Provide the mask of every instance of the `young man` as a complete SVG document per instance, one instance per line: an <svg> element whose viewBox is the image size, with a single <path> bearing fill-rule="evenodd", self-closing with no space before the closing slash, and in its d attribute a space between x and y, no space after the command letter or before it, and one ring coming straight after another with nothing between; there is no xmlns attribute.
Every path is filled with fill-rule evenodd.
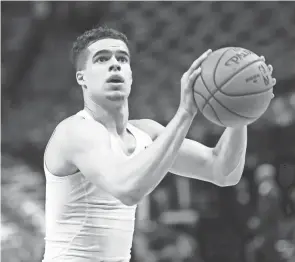
<svg viewBox="0 0 295 262"><path fill-rule="evenodd" d="M108 28L97 28L86 32L78 38L73 47L73 55L77 81L82 88L85 105L84 110L62 121L55 130L46 148L44 159L44 166L46 177L46 241L44 261L96 262L100 261L129 262L133 236L136 204L159 184L168 171L178 175L207 181L220 186L235 185L240 180L244 166L247 141L247 133L246 126L237 128L227 128L215 148L209 148L197 142L185 138L197 111L193 95L193 85L200 72L200 65L212 51L209 50L200 56L191 66L181 79L181 100L176 114L166 127L150 119L128 120L128 98L131 89L132 79L128 41L124 34Z"/></svg>

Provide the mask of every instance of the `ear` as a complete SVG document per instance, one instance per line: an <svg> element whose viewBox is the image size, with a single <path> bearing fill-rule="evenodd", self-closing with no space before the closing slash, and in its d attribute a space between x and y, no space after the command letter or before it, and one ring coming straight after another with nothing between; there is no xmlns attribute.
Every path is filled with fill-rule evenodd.
<svg viewBox="0 0 295 262"><path fill-rule="evenodd" d="M79 85L84 86L85 84L84 76L84 72L82 71L77 71L76 74L76 79Z"/></svg>

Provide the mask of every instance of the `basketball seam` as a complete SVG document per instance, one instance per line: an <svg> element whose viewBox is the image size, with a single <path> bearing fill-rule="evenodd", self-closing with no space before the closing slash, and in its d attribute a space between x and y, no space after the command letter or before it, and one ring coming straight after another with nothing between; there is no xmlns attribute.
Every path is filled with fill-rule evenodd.
<svg viewBox="0 0 295 262"><path fill-rule="evenodd" d="M217 90L212 94L207 87L202 75L202 71L201 74L201 79L204 85L208 91L210 95L207 100L204 96L205 101L204 105L202 109L203 110L210 99L219 89L216 84L215 79L215 77L214 77L217 70L218 65L221 59L226 53L228 51L232 49L233 48L227 48L221 55L216 64L213 71L213 79L215 86Z"/></svg>
<svg viewBox="0 0 295 262"><path fill-rule="evenodd" d="M225 126L219 117L217 113L213 107L212 105L207 103L207 106L208 104L211 108L216 117L220 123L221 125ZM195 93L199 95L206 101L206 98L200 93L194 90Z"/></svg>
<svg viewBox="0 0 295 262"><path fill-rule="evenodd" d="M221 91L223 90L219 89L219 92L229 97L247 97L253 95L261 94L270 90L274 87L272 86L262 91L255 92L244 94L236 94L238 95L232 94L228 94Z"/></svg>
<svg viewBox="0 0 295 262"><path fill-rule="evenodd" d="M228 48L228 49L224 51L218 60L213 71L213 80L215 85L218 90L219 88L216 83L216 74L217 68L219 64L219 63L222 58L226 53L228 51L232 49L233 48Z"/></svg>
<svg viewBox="0 0 295 262"><path fill-rule="evenodd" d="M213 75L213 79L216 89L212 94L207 87L204 79L202 74L201 72L201 77L203 81L204 85L208 91L210 95L208 98L207 100L206 98L206 103L204 105L202 109L203 110L205 106L208 102L216 93L217 92L221 90L221 88L216 85L215 79L215 75ZM248 66L253 64L259 61L263 61L260 59L256 59L258 60L253 61L249 64L246 65L241 68L232 76L224 82L221 86L225 85L228 82L238 74L242 71ZM223 92L220 93L224 94Z"/></svg>
<svg viewBox="0 0 295 262"><path fill-rule="evenodd" d="M207 103L208 105L208 102L211 98L213 96L211 92L209 90L205 82L202 74L199 76L201 76L201 80L202 80L204 86L207 90L210 95L208 98L205 98L205 102L202 108L202 112L205 107Z"/></svg>
<svg viewBox="0 0 295 262"><path fill-rule="evenodd" d="M213 75L214 85L215 83L216 89L220 91L223 85L227 84L229 81L242 71L247 67L257 62L262 61L264 60L258 59L256 60L255 60L250 63L245 65L235 72L235 74L230 77L222 83L221 82L220 86L217 86L216 81L216 75Z"/></svg>
<svg viewBox="0 0 295 262"><path fill-rule="evenodd" d="M209 91L208 87L207 87L202 75L201 74L201 78L205 87L209 93L210 95L211 93L211 95L206 102L203 107L202 110L203 111L205 107L205 106L210 103L208 103L211 98L215 99L216 101L217 102L224 108L233 114L240 117L247 119L256 119L256 117L247 117L239 114L229 109L222 104L221 104L219 100L216 99L213 95L218 91L220 90L215 91L213 94Z"/></svg>

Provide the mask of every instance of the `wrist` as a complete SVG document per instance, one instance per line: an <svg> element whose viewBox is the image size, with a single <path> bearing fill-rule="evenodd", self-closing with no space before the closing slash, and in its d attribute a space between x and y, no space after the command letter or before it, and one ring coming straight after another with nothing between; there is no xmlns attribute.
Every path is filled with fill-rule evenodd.
<svg viewBox="0 0 295 262"><path fill-rule="evenodd" d="M197 113L197 111L194 112L189 110L185 108L180 106L178 109L177 113L182 116L186 118L193 119Z"/></svg>

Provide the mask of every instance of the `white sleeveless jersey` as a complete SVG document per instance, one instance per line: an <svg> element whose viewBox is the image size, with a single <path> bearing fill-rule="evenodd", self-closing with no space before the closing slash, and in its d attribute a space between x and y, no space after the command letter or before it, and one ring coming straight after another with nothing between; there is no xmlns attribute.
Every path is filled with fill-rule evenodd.
<svg viewBox="0 0 295 262"><path fill-rule="evenodd" d="M130 260L135 220L135 216L136 206L127 206L101 188L93 184L85 178L81 172L62 177L58 177L48 171L44 160L44 167L46 179L46 223L45 252L43 262L126 262ZM112 150L119 156L126 159L132 157L142 150L152 142L151 138L144 132L128 123L127 128L133 135L136 139L137 146L133 154L129 156L123 153L118 141L111 137ZM94 121L92 117L85 111L81 111L77 114L87 119ZM119 169L117 174L120 175Z"/></svg>

